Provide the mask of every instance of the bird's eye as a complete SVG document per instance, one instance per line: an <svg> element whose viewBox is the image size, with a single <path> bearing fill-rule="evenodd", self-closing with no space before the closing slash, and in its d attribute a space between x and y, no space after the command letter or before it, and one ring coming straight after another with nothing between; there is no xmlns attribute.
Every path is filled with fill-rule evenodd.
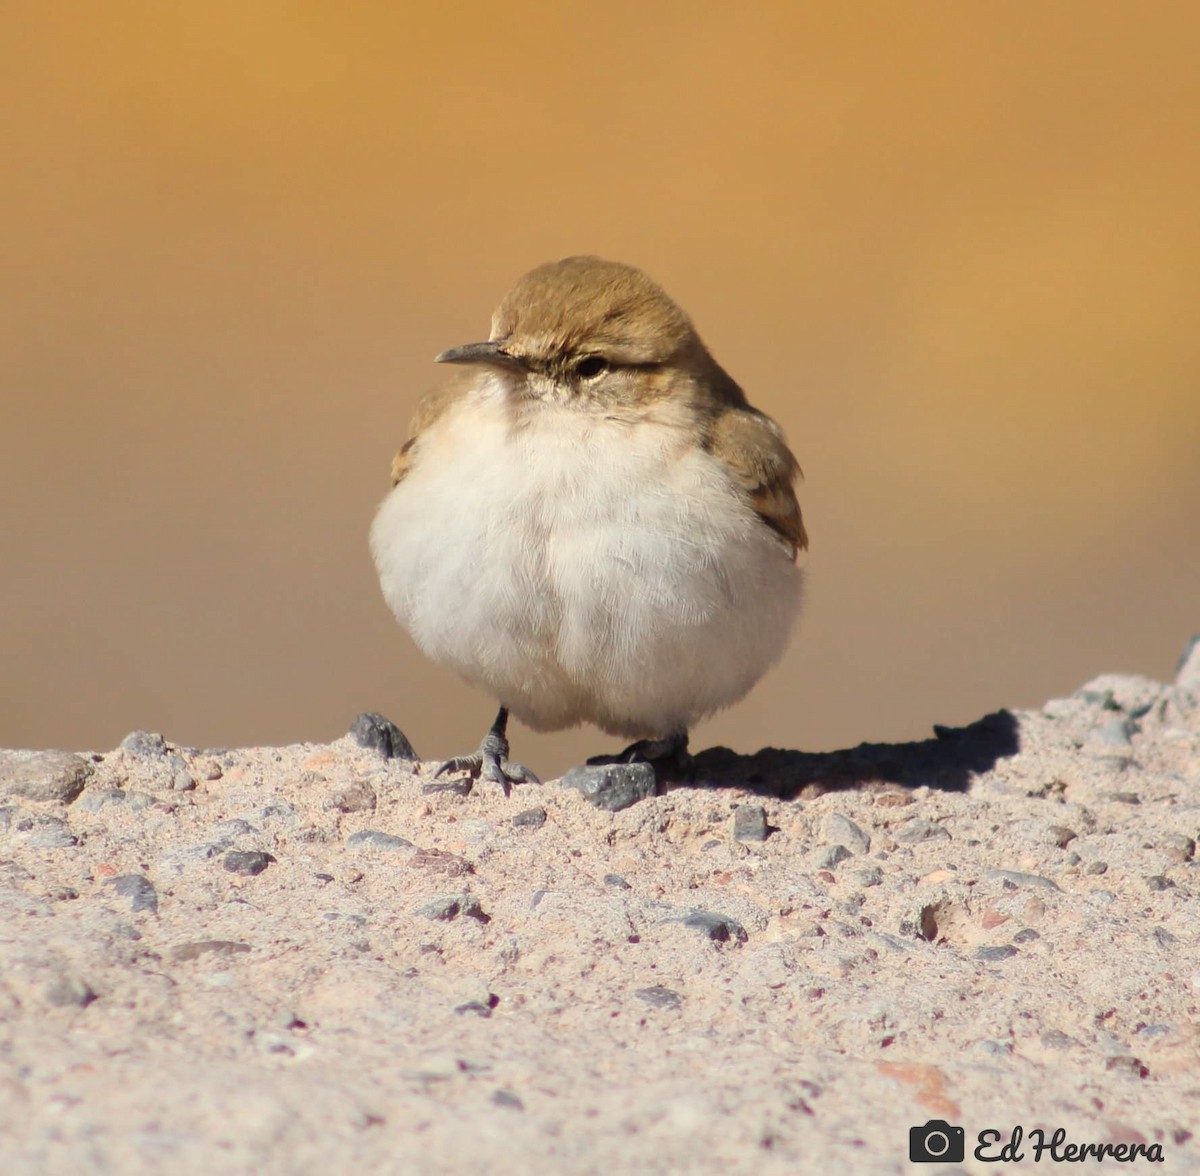
<svg viewBox="0 0 1200 1176"><path fill-rule="evenodd" d="M583 379L594 379L608 370L609 364L602 356L593 355L581 359L575 366L574 371L577 376Z"/></svg>

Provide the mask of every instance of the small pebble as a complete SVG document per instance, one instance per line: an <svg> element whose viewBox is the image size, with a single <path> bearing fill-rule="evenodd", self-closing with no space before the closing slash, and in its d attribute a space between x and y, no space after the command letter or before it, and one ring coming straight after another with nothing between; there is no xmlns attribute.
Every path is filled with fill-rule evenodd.
<svg viewBox="0 0 1200 1176"><path fill-rule="evenodd" d="M227 871L248 876L255 876L265 871L270 864L274 863L277 859L269 853L261 851L252 851L230 850L224 858L224 867Z"/></svg>
<svg viewBox="0 0 1200 1176"><path fill-rule="evenodd" d="M814 868L819 869L831 869L841 862L851 859L852 854L845 846L839 844L826 846L819 850L814 859Z"/></svg>
<svg viewBox="0 0 1200 1176"><path fill-rule="evenodd" d="M1074 1038L1059 1029L1049 1029L1040 1034L1040 1042L1044 1047L1057 1050L1075 1048L1081 1044Z"/></svg>
<svg viewBox="0 0 1200 1176"><path fill-rule="evenodd" d="M1004 869L991 869L985 872L985 878L998 880L1015 888L1022 887L1038 888L1059 891L1060 887L1052 880L1043 876Z"/></svg>
<svg viewBox="0 0 1200 1176"><path fill-rule="evenodd" d="M512 824L519 828L540 829L545 823L547 818L546 810L540 806L535 806L517 813L512 819Z"/></svg>
<svg viewBox="0 0 1200 1176"><path fill-rule="evenodd" d="M333 807L342 813L349 814L361 812L375 812L377 807L377 796L375 790L364 781L355 781L334 794L332 801Z"/></svg>
<svg viewBox="0 0 1200 1176"><path fill-rule="evenodd" d="M78 845L78 839L70 833L63 822L46 823L31 833L28 843L31 848L54 849L70 848Z"/></svg>
<svg viewBox="0 0 1200 1176"><path fill-rule="evenodd" d="M364 713L357 716L351 725L350 733L359 746L376 752L385 759L397 759L414 761L418 758L410 742L395 724L384 716L377 713Z"/></svg>
<svg viewBox="0 0 1200 1176"><path fill-rule="evenodd" d="M0 794L34 801L70 804L78 798L92 772L92 766L80 757L72 753L57 751L0 751Z"/></svg>
<svg viewBox="0 0 1200 1176"><path fill-rule="evenodd" d="M513 1092L505 1089L497 1089L492 1094L491 1101L494 1105L519 1111L524 1111L524 1105L521 1099Z"/></svg>
<svg viewBox="0 0 1200 1176"><path fill-rule="evenodd" d="M199 940L177 945L170 950L170 958L178 963L194 960L208 954L223 956L247 953L251 951L250 945L241 942L224 940Z"/></svg>
<svg viewBox="0 0 1200 1176"><path fill-rule="evenodd" d="M1158 848L1173 862L1180 864L1193 859L1196 848L1196 843L1192 838L1183 834L1169 833L1158 839Z"/></svg>
<svg viewBox="0 0 1200 1176"><path fill-rule="evenodd" d="M832 813L827 817L823 827L823 839L827 844L844 846L853 854L864 854L869 851L871 840L869 835L855 822L841 813Z"/></svg>
<svg viewBox="0 0 1200 1176"><path fill-rule="evenodd" d="M1034 929L1028 927L1017 932L1013 937L1014 943L1024 943L1039 939L1041 935Z"/></svg>
<svg viewBox="0 0 1200 1176"><path fill-rule="evenodd" d="M120 744L121 749L127 753L138 758L159 758L166 754L166 742L162 734L142 731L134 731L125 737Z"/></svg>
<svg viewBox="0 0 1200 1176"><path fill-rule="evenodd" d="M883 874L879 867L872 866L854 872L849 875L850 879L863 888L881 885Z"/></svg>
<svg viewBox="0 0 1200 1176"><path fill-rule="evenodd" d="M89 789L85 790L75 803L75 808L88 812L97 812L107 805L123 803L126 799L126 791L119 789Z"/></svg>
<svg viewBox="0 0 1200 1176"><path fill-rule="evenodd" d="M721 943L728 942L745 943L748 937L744 927L736 920L720 914L704 911L694 911L678 920L686 927L702 932L705 936L715 942Z"/></svg>
<svg viewBox="0 0 1200 1176"><path fill-rule="evenodd" d="M1126 715L1118 714L1102 723L1091 731L1088 737L1088 745L1103 752L1128 749L1131 745L1131 735L1137 730L1137 724Z"/></svg>
<svg viewBox="0 0 1200 1176"><path fill-rule="evenodd" d="M769 834L769 829L766 812L763 806L755 804L740 804L733 811L733 836L734 840L761 842L766 840Z"/></svg>
<svg viewBox="0 0 1200 1176"><path fill-rule="evenodd" d="M585 765L571 768L562 778L561 785L567 788L577 788L585 798L598 808L613 812L620 811L654 795L656 791L656 779L654 768L648 763Z"/></svg>
<svg viewBox="0 0 1200 1176"><path fill-rule="evenodd" d="M682 996L676 991L661 985L648 986L634 991L635 996L653 1007L667 1009L679 1009L682 1005Z"/></svg>
<svg viewBox="0 0 1200 1176"><path fill-rule="evenodd" d="M452 921L460 915L472 918L486 924L492 920L483 910L478 900L468 895L454 895L436 899L417 908L414 914L436 921Z"/></svg>
<svg viewBox="0 0 1200 1176"><path fill-rule="evenodd" d="M932 840L945 839L951 839L951 834L941 825L922 817L913 817L891 832L896 841L909 844L914 844Z"/></svg>
<svg viewBox="0 0 1200 1176"><path fill-rule="evenodd" d="M386 850L415 849L414 844L407 839L378 830L362 830L351 835L346 842L347 846L353 848L366 848Z"/></svg>
<svg viewBox="0 0 1200 1176"><path fill-rule="evenodd" d="M455 1013L461 1015L472 1013L483 1018L491 1018L493 1010L499 1005L499 997L492 993L489 993L485 1002L476 1000L467 1002L454 1008Z"/></svg>
<svg viewBox="0 0 1200 1176"><path fill-rule="evenodd" d="M1165 949L1178 942L1175 936L1165 928L1160 926L1156 928L1153 933L1153 937L1158 946Z"/></svg>
<svg viewBox="0 0 1200 1176"><path fill-rule="evenodd" d="M606 885L622 890L627 890L632 889L630 885L620 874L610 873L604 876L603 880Z"/></svg>
<svg viewBox="0 0 1200 1176"><path fill-rule="evenodd" d="M110 883L119 894L131 900L130 909L134 912L146 910L155 913L158 909L158 893L148 878L139 874L126 874L111 879Z"/></svg>
<svg viewBox="0 0 1200 1176"><path fill-rule="evenodd" d="M195 789L197 785L196 780L186 771L176 772L172 780L172 786L173 790L182 792L191 791Z"/></svg>
<svg viewBox="0 0 1200 1176"><path fill-rule="evenodd" d="M1067 827L1059 825L1050 825L1046 831L1051 843L1055 845L1059 848L1065 848L1071 841L1076 839L1078 835L1075 831Z"/></svg>
<svg viewBox="0 0 1200 1176"><path fill-rule="evenodd" d="M1084 870L1085 875L1095 876L1102 875L1107 872L1108 866L1106 862L1098 860L1089 863Z"/></svg>
<svg viewBox="0 0 1200 1176"><path fill-rule="evenodd" d="M1151 891L1160 892L1174 887L1175 883L1170 879L1163 875L1148 876L1146 882L1148 887Z"/></svg>
<svg viewBox="0 0 1200 1176"><path fill-rule="evenodd" d="M77 1007L84 1008L97 999L97 995L85 981L75 975L64 975L49 983L44 991L46 1002L57 1007Z"/></svg>
<svg viewBox="0 0 1200 1176"><path fill-rule="evenodd" d="M979 948L975 954L975 959L986 962L995 962L1010 958L1018 954L1018 949L1010 944L987 946Z"/></svg>
<svg viewBox="0 0 1200 1176"><path fill-rule="evenodd" d="M1064 859L1066 865L1070 867L1078 866L1082 860L1081 856L1076 851L1071 851Z"/></svg>
<svg viewBox="0 0 1200 1176"><path fill-rule="evenodd" d="M474 784L473 780L467 776L444 776L423 782L421 790L424 795L447 793L464 797L469 796L473 790Z"/></svg>

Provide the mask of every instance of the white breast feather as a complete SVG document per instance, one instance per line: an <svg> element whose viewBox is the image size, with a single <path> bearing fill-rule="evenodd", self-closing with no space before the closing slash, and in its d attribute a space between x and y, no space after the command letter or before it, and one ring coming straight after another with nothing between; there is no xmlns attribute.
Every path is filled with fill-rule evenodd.
<svg viewBox="0 0 1200 1176"><path fill-rule="evenodd" d="M425 654L487 690L536 730L560 729L586 720L617 736L658 737L685 730L701 718L740 699L781 655L799 603L802 576L775 535L739 498L719 463L663 425L632 425L550 405L529 424L515 431L496 397L485 397L454 406L428 430L407 476L383 501L371 530L371 544L386 601Z"/></svg>

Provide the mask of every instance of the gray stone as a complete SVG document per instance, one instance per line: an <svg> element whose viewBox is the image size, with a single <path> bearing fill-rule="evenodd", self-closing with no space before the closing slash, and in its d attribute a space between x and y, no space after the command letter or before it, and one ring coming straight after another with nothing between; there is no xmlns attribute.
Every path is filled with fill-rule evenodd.
<svg viewBox="0 0 1200 1176"><path fill-rule="evenodd" d="M186 771L177 771L173 777L172 782L172 786L173 790L183 792L195 790L197 784L196 780Z"/></svg>
<svg viewBox="0 0 1200 1176"><path fill-rule="evenodd" d="M469 776L446 776L423 782L421 790L423 795L429 795L444 793L448 793L464 797L468 796L473 791L474 783Z"/></svg>
<svg viewBox="0 0 1200 1176"><path fill-rule="evenodd" d="M30 833L28 844L31 848L48 849L58 849L75 847L78 843L78 839L70 833L65 823L61 821L47 821L38 826Z"/></svg>
<svg viewBox="0 0 1200 1176"><path fill-rule="evenodd" d="M120 744L121 750L137 758L159 758L165 755L167 750L166 742L162 734L142 731L134 731L125 737Z"/></svg>
<svg viewBox="0 0 1200 1176"><path fill-rule="evenodd" d="M486 1001L473 1000L455 1007L454 1012L460 1015L470 1013L483 1018L491 1018L494 1009L499 1005L499 997L492 993L488 993Z"/></svg>
<svg viewBox="0 0 1200 1176"><path fill-rule="evenodd" d="M609 873L604 876L603 880L606 885L622 890L630 890L631 886L624 878L617 874L613 873Z"/></svg>
<svg viewBox="0 0 1200 1176"><path fill-rule="evenodd" d="M131 900L130 909L134 912L146 910L156 914L158 907L158 896L155 888L148 878L139 874L127 874L111 879L110 883L119 894Z"/></svg>
<svg viewBox="0 0 1200 1176"><path fill-rule="evenodd" d="M882 931L878 932L871 932L868 937L868 941L889 951L898 954L909 953L911 949L909 944L888 932Z"/></svg>
<svg viewBox="0 0 1200 1176"><path fill-rule="evenodd" d="M46 1002L56 1007L77 1007L84 1008L97 999L97 995L86 981L75 975L63 975L50 982L44 991Z"/></svg>
<svg viewBox="0 0 1200 1176"><path fill-rule="evenodd" d="M697 910L686 915L669 921L676 921L691 929L699 931L712 941L720 943L728 942L745 943L748 937L744 927L736 920L730 917L712 912Z"/></svg>
<svg viewBox="0 0 1200 1176"><path fill-rule="evenodd" d="M950 839L951 835L942 825L924 818L914 817L907 821L892 832L894 839L899 842L913 844L933 840Z"/></svg>
<svg viewBox="0 0 1200 1176"><path fill-rule="evenodd" d="M676 1010L682 1007L682 997L678 992L661 985L655 985L648 987L634 990L634 996L655 1008Z"/></svg>
<svg viewBox="0 0 1200 1176"><path fill-rule="evenodd" d="M209 832L217 839L225 841L227 845L232 843L236 837L261 834L261 830L244 819L235 817L213 823L209 828Z"/></svg>
<svg viewBox="0 0 1200 1176"><path fill-rule="evenodd" d="M1013 943L1022 943L1034 941L1040 938L1040 934L1033 928L1026 928L1017 932L1013 937Z"/></svg>
<svg viewBox="0 0 1200 1176"><path fill-rule="evenodd" d="M871 838L857 823L840 813L831 813L825 820L823 828L823 840L829 844L845 846L852 854L865 854L870 850Z"/></svg>
<svg viewBox="0 0 1200 1176"><path fill-rule="evenodd" d="M1169 878L1164 875L1156 875L1145 878L1148 887L1151 891L1160 892L1174 887L1175 883Z"/></svg>
<svg viewBox="0 0 1200 1176"><path fill-rule="evenodd" d="M1080 1043L1074 1038L1059 1029L1050 1029L1043 1032L1040 1036L1041 1043L1044 1047L1057 1050L1078 1048Z"/></svg>
<svg viewBox="0 0 1200 1176"><path fill-rule="evenodd" d="M882 870L875 865L855 871L849 875L850 879L860 886L866 888L880 885L883 877Z"/></svg>
<svg viewBox="0 0 1200 1176"><path fill-rule="evenodd" d="M123 803L126 799L126 791L119 789L86 789L76 802L75 807L80 810L88 812L97 812L106 806Z"/></svg>
<svg viewBox="0 0 1200 1176"><path fill-rule="evenodd" d="M362 830L351 835L347 840L346 845L352 848L364 848L386 850L416 849L413 843L404 838L377 830Z"/></svg>
<svg viewBox="0 0 1200 1176"><path fill-rule="evenodd" d="M1088 746L1103 753L1122 752L1130 748L1132 735L1137 729L1137 723L1125 714L1115 714L1100 724L1089 733L1087 740Z"/></svg>
<svg viewBox="0 0 1200 1176"><path fill-rule="evenodd" d="M1016 956L1019 952L1017 948L1011 944L980 947L975 954L976 959L985 962L996 962Z"/></svg>
<svg viewBox="0 0 1200 1176"><path fill-rule="evenodd" d="M359 746L373 750L386 759L397 759L414 761L418 759L415 751L407 738L394 723L378 713L364 713L357 716L350 728L350 732Z"/></svg>
<svg viewBox="0 0 1200 1176"><path fill-rule="evenodd" d="M997 880L1008 885L1012 888L1023 887L1060 891L1060 887L1052 880L1043 876L1004 869L989 869L983 877L993 880Z"/></svg>
<svg viewBox="0 0 1200 1176"><path fill-rule="evenodd" d="M227 871L247 876L255 876L265 871L270 864L274 863L277 859L269 853L261 851L252 851L230 850L224 858L224 867Z"/></svg>
<svg viewBox="0 0 1200 1176"><path fill-rule="evenodd" d="M813 860L814 869L834 869L840 862L850 859L852 854L845 846L838 844L822 847L816 854Z"/></svg>
<svg viewBox="0 0 1200 1176"><path fill-rule="evenodd" d="M515 827L522 828L537 829L544 825L547 818L546 810L540 806L536 806L517 813L512 819L512 823Z"/></svg>
<svg viewBox="0 0 1200 1176"><path fill-rule="evenodd" d="M505 1089L496 1089L490 1098L493 1105L518 1111L524 1111L524 1105L521 1099L512 1091Z"/></svg>
<svg viewBox="0 0 1200 1176"><path fill-rule="evenodd" d="M1193 859L1197 844L1194 839L1186 835L1177 833L1168 833L1158 838L1156 842L1157 846L1170 861L1181 864Z"/></svg>
<svg viewBox="0 0 1200 1176"><path fill-rule="evenodd" d="M1060 825L1049 825L1046 830L1046 834L1051 844L1064 849L1071 841L1076 839L1078 835L1073 829Z"/></svg>
<svg viewBox="0 0 1200 1176"><path fill-rule="evenodd" d="M653 767L647 763L585 765L572 768L562 777L562 787L577 788L585 798L597 807L610 812L621 811L644 799L654 796L656 791L656 779Z"/></svg>
<svg viewBox="0 0 1200 1176"><path fill-rule="evenodd" d="M488 923L492 920L483 910L478 900L468 895L459 894L435 899L417 908L413 914L435 921L452 921L461 915L465 917L473 918L482 923Z"/></svg>
<svg viewBox="0 0 1200 1176"><path fill-rule="evenodd" d="M335 794L332 799L333 807L342 813L373 812L377 809L378 799L375 791L366 781L356 781L347 785Z"/></svg>
<svg viewBox="0 0 1200 1176"><path fill-rule="evenodd" d="M760 804L740 804L735 809L733 815L733 836L734 840L761 842L766 840L770 833L765 810Z"/></svg>
<svg viewBox="0 0 1200 1176"><path fill-rule="evenodd" d="M1085 875L1095 876L1102 875L1107 872L1108 866L1106 862L1097 860L1088 864L1084 871Z"/></svg>
<svg viewBox="0 0 1200 1176"><path fill-rule="evenodd" d="M1105 709L1118 710L1133 718L1137 718L1149 712L1163 693L1164 687L1160 682L1138 675L1104 674L1092 680L1076 691L1076 696Z"/></svg>
<svg viewBox="0 0 1200 1176"><path fill-rule="evenodd" d="M0 794L41 802L72 803L81 794L93 767L77 754L60 751L7 751L0 751Z"/></svg>
<svg viewBox="0 0 1200 1176"><path fill-rule="evenodd" d="M251 952L251 946L242 942L222 940L202 940L189 942L177 945L170 950L170 958L176 962L184 962L194 960L206 955L227 956Z"/></svg>

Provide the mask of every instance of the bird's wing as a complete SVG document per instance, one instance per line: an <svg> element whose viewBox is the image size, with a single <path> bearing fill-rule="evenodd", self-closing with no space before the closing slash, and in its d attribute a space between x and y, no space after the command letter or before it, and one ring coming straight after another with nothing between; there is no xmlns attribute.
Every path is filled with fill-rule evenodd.
<svg viewBox="0 0 1200 1176"><path fill-rule="evenodd" d="M438 386L426 394L419 403L410 425L408 439L392 459L391 468L391 481L393 486L397 485L407 474L419 448L422 436L451 407L467 394L474 382L473 373L465 371L451 373Z"/></svg>
<svg viewBox="0 0 1200 1176"><path fill-rule="evenodd" d="M807 549L808 539L793 485L801 475L799 465L787 446L780 428L770 417L748 406L730 406L716 418L711 427L707 448L725 467L735 485L741 488L749 504L762 520L780 536L794 559L799 551Z"/></svg>

